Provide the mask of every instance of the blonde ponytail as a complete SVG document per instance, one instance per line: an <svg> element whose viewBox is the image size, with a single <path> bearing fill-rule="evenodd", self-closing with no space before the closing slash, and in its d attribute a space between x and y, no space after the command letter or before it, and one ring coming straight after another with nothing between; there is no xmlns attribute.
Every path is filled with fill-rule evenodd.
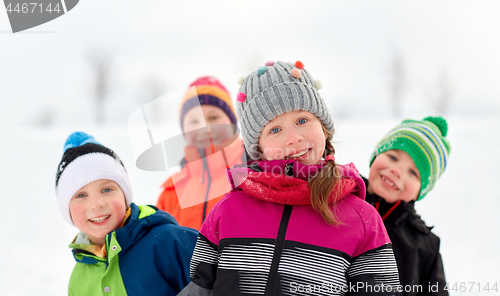
<svg viewBox="0 0 500 296"><path fill-rule="evenodd" d="M334 207L333 211L330 209L329 200L330 195L337 184L340 177L337 166L334 159L329 159L321 171L309 181L308 185L311 192L311 204L315 211L319 213L328 224L335 225L339 225L340 223L335 215L335 211L336 197L334 200ZM325 150L323 156L325 158L329 155L335 155L335 150L331 142L326 141ZM328 139L332 135L322 124L324 132Z"/></svg>

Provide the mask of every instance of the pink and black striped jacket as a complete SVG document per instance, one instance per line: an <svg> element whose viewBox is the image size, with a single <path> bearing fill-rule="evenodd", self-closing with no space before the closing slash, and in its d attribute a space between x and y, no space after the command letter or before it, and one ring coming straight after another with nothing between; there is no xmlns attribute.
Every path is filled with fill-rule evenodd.
<svg viewBox="0 0 500 296"><path fill-rule="evenodd" d="M321 171L324 164L307 166L291 160L276 160L272 161L258 161L232 168L227 174L234 189L214 206L202 226L191 262L191 281L201 288L210 290L215 295L396 295L399 283L398 272L390 241L380 216L373 207L365 202L365 186L353 164L339 166L342 178L335 190L339 190L335 211L341 226L331 226L310 205L310 192L307 186L308 178Z"/></svg>

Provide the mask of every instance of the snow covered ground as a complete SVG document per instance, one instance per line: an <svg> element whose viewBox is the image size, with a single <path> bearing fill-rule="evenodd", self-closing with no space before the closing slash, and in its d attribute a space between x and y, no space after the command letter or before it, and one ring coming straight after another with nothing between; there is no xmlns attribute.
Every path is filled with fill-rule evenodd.
<svg viewBox="0 0 500 296"><path fill-rule="evenodd" d="M54 191L55 171L62 154L63 142L70 133L83 127L55 127L49 129L12 127L0 129L2 144L0 156L1 201L4 209L0 218L0 287L2 295L67 295L66 288L74 262L68 245L76 233L76 229L66 223L62 218L57 207ZM447 170L434 189L425 199L417 203L416 208L428 225L435 225L434 232L441 237L441 248L447 279L452 285L465 283L467 292L451 292L452 295L494 295L499 293L482 291L487 282L491 287L495 282L500 289L500 278L498 271L500 260L499 248L500 244L498 210L500 206L500 195L495 188L499 179L500 156L498 152L500 119L451 119L449 121L449 138L452 150ZM82 129L95 136L97 140L116 151L128 169L134 189L134 201L139 204L155 204L161 185L167 174L163 172L146 172L135 168L127 128L122 126L101 128L89 127ZM341 163L354 162L365 177L368 172L368 159L377 140L398 122L394 121L368 121L364 122L338 121L334 145L337 150L337 161ZM480 283L481 293L477 292Z"/></svg>

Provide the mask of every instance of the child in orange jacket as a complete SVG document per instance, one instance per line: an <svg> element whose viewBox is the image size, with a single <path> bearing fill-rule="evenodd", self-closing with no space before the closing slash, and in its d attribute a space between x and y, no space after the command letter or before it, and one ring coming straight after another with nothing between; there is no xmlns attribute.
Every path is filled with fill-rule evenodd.
<svg viewBox="0 0 500 296"><path fill-rule="evenodd" d="M171 176L163 185L164 189L157 202L157 207L173 215L180 225L199 230L210 209L231 189L226 177L226 166L231 166L247 161L242 139L238 137L236 130L237 123L233 104L227 89L215 78L207 76L199 78L193 82L181 101L180 108L180 124L188 145L185 149L184 159L181 163L181 171Z"/></svg>

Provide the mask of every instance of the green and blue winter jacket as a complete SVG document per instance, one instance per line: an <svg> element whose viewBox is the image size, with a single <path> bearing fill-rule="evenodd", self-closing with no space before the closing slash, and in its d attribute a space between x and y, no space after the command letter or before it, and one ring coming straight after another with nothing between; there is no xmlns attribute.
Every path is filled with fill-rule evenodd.
<svg viewBox="0 0 500 296"><path fill-rule="evenodd" d="M198 234L196 230L180 226L172 216L152 206L138 206L132 203L130 207L131 212L122 227L106 235L102 251L103 255L99 256L98 252L90 252L91 249L96 249L81 231L70 246L73 250L73 255L77 262L70 279L68 290L68 295L83 295L87 296L108 295L175 295L180 291L190 282L189 273L189 265Z"/></svg>

